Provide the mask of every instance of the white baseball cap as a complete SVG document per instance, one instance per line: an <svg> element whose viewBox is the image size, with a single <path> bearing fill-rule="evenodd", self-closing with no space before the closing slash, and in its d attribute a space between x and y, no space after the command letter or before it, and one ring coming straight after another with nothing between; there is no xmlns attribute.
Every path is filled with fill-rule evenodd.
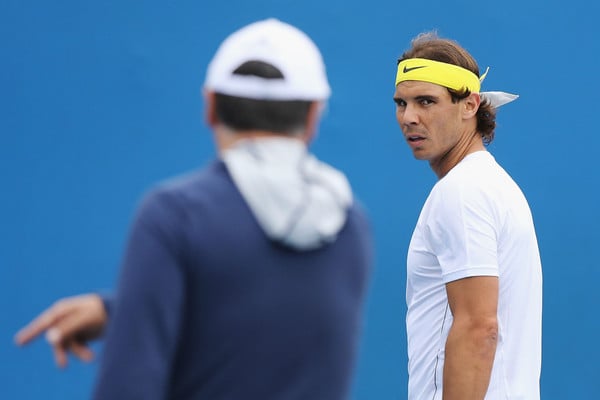
<svg viewBox="0 0 600 400"><path fill-rule="evenodd" d="M310 100L323 101L329 97L331 92L321 54L314 42L304 33L298 29L277 19L271 18L248 25L230 35L220 46L208 67L204 88L210 91L238 97L263 100ZM250 75L233 74L237 68L249 61L259 61L271 64L283 73L283 79L268 79Z"/></svg>

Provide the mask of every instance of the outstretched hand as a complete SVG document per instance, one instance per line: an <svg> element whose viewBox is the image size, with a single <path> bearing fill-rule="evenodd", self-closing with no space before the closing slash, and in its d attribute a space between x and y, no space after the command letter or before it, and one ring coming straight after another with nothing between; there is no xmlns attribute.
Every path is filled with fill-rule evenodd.
<svg viewBox="0 0 600 400"><path fill-rule="evenodd" d="M67 365L67 356L70 352L82 361L89 362L94 358L94 354L86 343L99 337L102 333L107 321L107 315L101 297L95 293L64 298L59 300L40 314L15 335L15 342L19 345L25 345L43 333L53 350L55 361L58 366L62 368Z"/></svg>

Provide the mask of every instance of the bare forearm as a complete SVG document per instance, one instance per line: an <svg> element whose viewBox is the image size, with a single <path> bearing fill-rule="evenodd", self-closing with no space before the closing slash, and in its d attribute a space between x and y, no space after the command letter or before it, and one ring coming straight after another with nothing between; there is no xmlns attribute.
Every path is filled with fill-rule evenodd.
<svg viewBox="0 0 600 400"><path fill-rule="evenodd" d="M443 383L443 400L480 400L484 399L489 384L497 342L497 332L493 324L481 326L462 326L458 324L453 324L446 343Z"/></svg>

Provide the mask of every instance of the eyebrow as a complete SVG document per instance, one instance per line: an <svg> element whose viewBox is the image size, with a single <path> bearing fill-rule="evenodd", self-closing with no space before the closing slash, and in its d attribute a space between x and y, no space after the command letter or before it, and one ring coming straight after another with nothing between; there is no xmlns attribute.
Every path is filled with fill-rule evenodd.
<svg viewBox="0 0 600 400"><path fill-rule="evenodd" d="M415 96L415 100L419 101L422 100L430 100L437 101L439 100L439 96L431 95L417 95L419 96Z"/></svg>
<svg viewBox="0 0 600 400"><path fill-rule="evenodd" d="M418 95L413 98L413 99L418 102L418 101L425 100L435 101L435 102L439 101L439 96L431 95ZM395 96L394 95L393 99L395 103L398 103L402 101L406 101L404 98Z"/></svg>

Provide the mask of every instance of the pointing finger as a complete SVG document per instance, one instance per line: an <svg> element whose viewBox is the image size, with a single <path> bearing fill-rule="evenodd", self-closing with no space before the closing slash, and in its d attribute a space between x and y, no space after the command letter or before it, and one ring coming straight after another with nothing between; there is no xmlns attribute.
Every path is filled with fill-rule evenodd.
<svg viewBox="0 0 600 400"><path fill-rule="evenodd" d="M50 327L63 316L64 307L56 304L43 312L15 335L15 342L19 345L25 344L34 339Z"/></svg>

